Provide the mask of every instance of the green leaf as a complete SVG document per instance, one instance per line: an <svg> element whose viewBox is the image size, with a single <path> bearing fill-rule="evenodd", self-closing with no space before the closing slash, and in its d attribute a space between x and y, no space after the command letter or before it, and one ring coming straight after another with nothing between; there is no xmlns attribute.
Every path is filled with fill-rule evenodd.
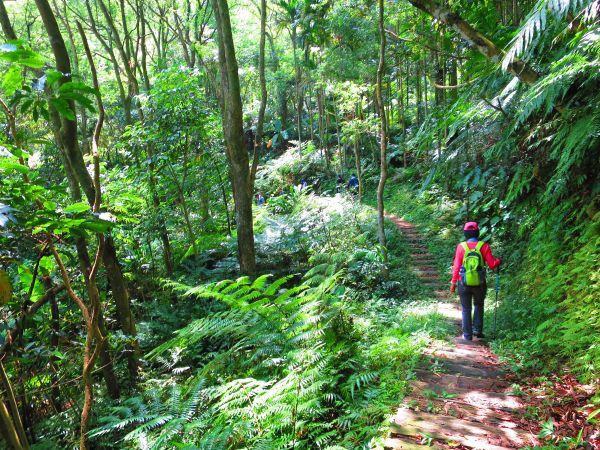
<svg viewBox="0 0 600 450"><path fill-rule="evenodd" d="M22 292L29 292L31 286L33 281L33 272L26 266L21 263L18 267L18 271L21 288ZM44 292L43 286L41 284L37 279L36 281L30 299L33 303L43 296Z"/></svg>
<svg viewBox="0 0 600 450"><path fill-rule="evenodd" d="M548 419L541 427L541 429L538 435L538 437L543 439L548 437L551 436L554 432L554 424L552 420L553 419Z"/></svg>
<svg viewBox="0 0 600 450"><path fill-rule="evenodd" d="M91 210L90 209L90 205L86 202L79 202L66 207L64 210L65 213L79 213L83 212Z"/></svg>
<svg viewBox="0 0 600 450"><path fill-rule="evenodd" d="M2 88L4 89L6 97L11 97L22 84L23 82L22 71L20 67L16 64L12 64L7 71L4 76L2 80Z"/></svg>
<svg viewBox="0 0 600 450"><path fill-rule="evenodd" d="M106 232L110 229L113 224L111 222L100 220L85 220L81 226L83 228L93 232L102 233Z"/></svg>
<svg viewBox="0 0 600 450"><path fill-rule="evenodd" d="M90 111L95 113L95 109L93 103L90 99L79 93L73 92L69 92L61 94L60 99L76 101Z"/></svg>
<svg viewBox="0 0 600 450"><path fill-rule="evenodd" d="M99 95L99 92L95 89L81 82L74 82L70 81L65 83L60 86L59 91L61 93L67 93L78 92L90 94L95 95Z"/></svg>
<svg viewBox="0 0 600 450"><path fill-rule="evenodd" d="M57 206L56 202L50 201L44 201L43 204L44 208L45 208L51 211L55 211Z"/></svg>
<svg viewBox="0 0 600 450"><path fill-rule="evenodd" d="M0 170L1 170L9 172L16 171L20 173L25 174L29 172L29 168L16 162L8 160L9 159L4 158L0 158Z"/></svg>
<svg viewBox="0 0 600 450"><path fill-rule="evenodd" d="M64 76L61 72L51 69L46 72L46 83L50 86L51 86L58 81Z"/></svg>
<svg viewBox="0 0 600 450"><path fill-rule="evenodd" d="M41 55L27 48L25 48L22 41L10 41L10 42L0 45L0 60L4 60L33 68L40 68L44 66L44 61Z"/></svg>
<svg viewBox="0 0 600 450"><path fill-rule="evenodd" d="M67 100L60 98L56 98L50 99L50 103L56 110L59 114L65 117L70 120L75 120L76 118L75 114L68 104Z"/></svg>

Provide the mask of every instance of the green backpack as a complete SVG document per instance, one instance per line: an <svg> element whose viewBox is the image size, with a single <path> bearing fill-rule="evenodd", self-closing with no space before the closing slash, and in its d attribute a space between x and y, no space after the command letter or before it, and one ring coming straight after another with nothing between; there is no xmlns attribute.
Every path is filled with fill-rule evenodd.
<svg viewBox="0 0 600 450"><path fill-rule="evenodd" d="M474 249L469 249L467 242L460 243L464 249L464 255L462 265L460 269L461 280L465 286L479 286L485 282L485 271L483 263L483 258L481 252L481 247L485 244L483 241L479 241Z"/></svg>

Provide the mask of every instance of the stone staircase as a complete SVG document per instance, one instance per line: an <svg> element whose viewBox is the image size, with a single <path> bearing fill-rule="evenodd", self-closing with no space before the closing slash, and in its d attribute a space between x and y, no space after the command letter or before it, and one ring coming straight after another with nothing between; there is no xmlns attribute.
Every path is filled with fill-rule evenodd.
<svg viewBox="0 0 600 450"><path fill-rule="evenodd" d="M536 436L527 429L527 422L520 419L524 406L518 397L514 396L504 368L482 340L463 341L460 330L461 316L460 306L456 298L452 299L449 292L449 282L440 279L434 262L421 235L413 224L392 215L387 215L409 241L414 269L427 288L431 289L438 301L436 310L457 326L456 335L450 342L437 347L431 347L426 350L426 361L416 372L416 380L411 383L411 391L391 421L391 432L385 443L385 450L416 449L481 449L498 450L520 448L537 444Z"/></svg>

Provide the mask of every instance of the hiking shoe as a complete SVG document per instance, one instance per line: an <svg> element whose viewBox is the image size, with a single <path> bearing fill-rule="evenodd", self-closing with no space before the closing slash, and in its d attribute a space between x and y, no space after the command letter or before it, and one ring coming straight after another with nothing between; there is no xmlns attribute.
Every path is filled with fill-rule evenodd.
<svg viewBox="0 0 600 450"><path fill-rule="evenodd" d="M472 336L463 335L463 339L467 341L472 341Z"/></svg>
<svg viewBox="0 0 600 450"><path fill-rule="evenodd" d="M481 332L477 333L474 333L474 336L480 339L485 339L486 336Z"/></svg>

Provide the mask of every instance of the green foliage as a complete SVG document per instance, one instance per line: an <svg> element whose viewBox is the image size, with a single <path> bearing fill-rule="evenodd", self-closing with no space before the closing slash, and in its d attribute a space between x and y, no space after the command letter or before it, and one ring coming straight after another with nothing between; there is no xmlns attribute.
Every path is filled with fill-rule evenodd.
<svg viewBox="0 0 600 450"><path fill-rule="evenodd" d="M160 380L149 380L143 397L129 400L105 414L93 434L100 444L118 441L132 448L145 441L151 449L166 445L195 445L204 448L277 448L294 445L298 448L326 448L335 444L348 448L357 448L385 431L383 420L406 390L410 370L418 359L418 350L432 338L443 338L449 331L439 314L415 304L403 309L389 307L400 303L400 299L391 299L390 287L382 287L381 294L388 290L387 298L375 299L369 291L379 280L368 281L368 273L380 273L379 250L368 250L367 243L375 232L361 220L374 219L370 209L354 205L342 198L338 217L330 199L309 195L290 219L301 223L303 233L313 240L311 265L301 281L294 274L275 280L265 274L253 281L245 278L192 287L169 280L165 285L176 292L181 301L190 301L199 308L197 317L147 354L161 373ZM351 234L346 230L367 226L368 233ZM176 406L184 403L192 406L189 414ZM395 250L402 251L392 239ZM344 257L349 250L353 257Z"/></svg>
<svg viewBox="0 0 600 450"><path fill-rule="evenodd" d="M381 421L406 387L404 376L416 361L415 349L424 344L426 334L413 338L413 331L422 328L426 315L410 324L397 312L389 309L383 304L373 304L365 309L350 301L339 284L341 273L333 274L316 285L308 282L316 274L316 269L306 274L307 283L285 288L293 278L287 277L270 282L269 276L261 276L254 281L244 278L191 288L174 282L167 283L183 296L220 305L215 312L208 312L177 332L175 337L151 351L146 357L157 362L169 353L176 362L167 364L169 382L150 381L143 398L132 398L111 409L111 414L101 419L102 424L90 434L101 442L115 442L115 436L121 436L125 445L143 442L150 448L191 444L205 448L278 448L293 444L298 448L324 448L335 443L346 448L357 448L377 433ZM192 376L182 379L189 370L189 361L199 349L208 345L214 349Z"/></svg>
<svg viewBox="0 0 600 450"><path fill-rule="evenodd" d="M513 40L512 44L503 61L503 68L506 68L514 58L526 54L530 54L543 37L543 33L548 31L545 29L551 24L557 26L569 15L572 17L580 17L584 20L592 20L596 17L597 11L597 4L592 0L539 0L530 13L528 17Z"/></svg>

